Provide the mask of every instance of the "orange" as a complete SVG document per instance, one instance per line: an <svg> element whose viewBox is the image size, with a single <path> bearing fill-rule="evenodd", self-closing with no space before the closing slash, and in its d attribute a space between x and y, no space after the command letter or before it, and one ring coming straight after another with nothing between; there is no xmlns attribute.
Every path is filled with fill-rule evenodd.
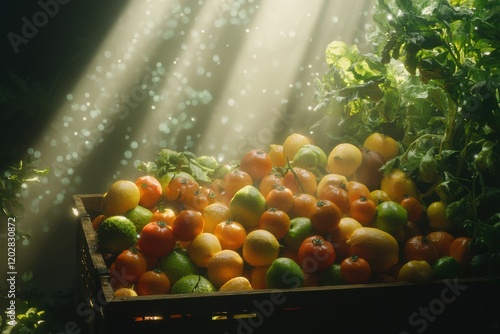
<svg viewBox="0 0 500 334"><path fill-rule="evenodd" d="M193 177L189 173L181 172L174 175L169 179L168 183L164 184L162 193L164 198L168 201L174 201L179 200L184 192L188 189L195 189L199 188L199 185Z"/></svg>
<svg viewBox="0 0 500 334"><path fill-rule="evenodd" d="M275 144L270 144L268 153L274 167L282 167L286 166L287 162L283 152L283 145Z"/></svg>
<svg viewBox="0 0 500 334"><path fill-rule="evenodd" d="M331 233L337 228L341 218L342 218L342 214L340 210L337 205L332 202L328 200L318 200L310 216L311 225L317 230L321 233Z"/></svg>
<svg viewBox="0 0 500 334"><path fill-rule="evenodd" d="M280 245L277 238L270 232L262 229L257 229L248 233L242 247L242 251L243 259L250 265L254 267L267 266L271 264L278 256L280 251Z"/></svg>
<svg viewBox="0 0 500 334"><path fill-rule="evenodd" d="M271 265L266 265L268 266L263 266L252 268L250 275L251 284L253 289L256 290L261 289L265 289L266 287L266 274L270 266Z"/></svg>
<svg viewBox="0 0 500 334"><path fill-rule="evenodd" d="M329 184L321 188L321 192L317 191L317 196L318 200L328 200L332 202L337 205L343 214L349 213L351 202L349 198L349 194L347 190L346 190L344 186L337 186Z"/></svg>
<svg viewBox="0 0 500 334"><path fill-rule="evenodd" d="M162 196L162 186L158 179L152 176L148 175L144 175L137 178L135 181L140 193L140 199L139 204L147 208L153 207L155 205L159 202Z"/></svg>
<svg viewBox="0 0 500 334"><path fill-rule="evenodd" d="M352 202L363 197L367 199L371 199L371 193L368 187L364 184L357 181L349 180L346 186L349 196L349 200Z"/></svg>
<svg viewBox="0 0 500 334"><path fill-rule="evenodd" d="M228 220L230 216L229 209L228 205L222 202L215 202L210 204L204 208L202 212L202 216L204 221L204 228L203 232L207 232L212 233L217 225L221 222Z"/></svg>
<svg viewBox="0 0 500 334"><path fill-rule="evenodd" d="M171 285L169 279L165 273L158 269L154 269L146 272L141 275L135 286L135 290L136 290L138 296L145 295L166 294L170 292Z"/></svg>
<svg viewBox="0 0 500 334"><path fill-rule="evenodd" d="M253 290L253 288L250 282L247 277L241 276L236 277L232 278L222 285L219 289L220 292L227 291L242 291Z"/></svg>
<svg viewBox="0 0 500 334"><path fill-rule="evenodd" d="M140 190L134 182L127 180L118 180L113 183L103 197L102 202L102 214L108 217L116 215L124 215L129 210L135 208L139 204L140 198Z"/></svg>
<svg viewBox="0 0 500 334"><path fill-rule="evenodd" d="M222 249L226 249L237 250L241 248L244 242L247 233L244 227L239 223L235 221L230 220L226 220L216 225L213 234L219 239Z"/></svg>
<svg viewBox="0 0 500 334"><path fill-rule="evenodd" d="M266 204L268 208L275 208L281 210L285 212L289 212L292 208L294 204L294 195L292 191L288 188L283 186L280 186L270 191L266 197Z"/></svg>
<svg viewBox="0 0 500 334"><path fill-rule="evenodd" d="M412 196L407 196L402 199L400 205L407 211L408 215L408 220L411 222L415 223L419 221L422 216L424 211L424 207L420 201L416 198Z"/></svg>
<svg viewBox="0 0 500 334"><path fill-rule="evenodd" d="M292 133L284 140L283 145L283 154L286 161L292 161L295 155L303 145L311 144L311 142L309 138L301 134L297 133Z"/></svg>
<svg viewBox="0 0 500 334"><path fill-rule="evenodd" d="M290 218L303 217L309 217L314 210L316 203L319 200L315 196L305 193L301 193L294 196L294 203L289 213Z"/></svg>
<svg viewBox="0 0 500 334"><path fill-rule="evenodd" d="M372 271L369 262L362 258L357 255L352 255L344 259L340 264L340 271L341 277L343 281L349 284L359 284L368 283L371 277Z"/></svg>
<svg viewBox="0 0 500 334"><path fill-rule="evenodd" d="M455 237L449 233L445 231L435 231L428 233L426 237L430 242L434 243L437 249L439 258L449 255L450 251L451 245L455 239Z"/></svg>
<svg viewBox="0 0 500 334"><path fill-rule="evenodd" d="M290 229L290 218L287 213L281 210L274 208L270 208L261 215L259 222L257 227L268 231L272 233L278 240L283 238L287 234Z"/></svg>
<svg viewBox="0 0 500 334"><path fill-rule="evenodd" d="M362 154L360 149L354 145L349 143L340 143L333 148L329 153L327 163L326 170L330 173L343 175L347 177L351 176L358 168L361 164L362 160Z"/></svg>
<svg viewBox="0 0 500 334"><path fill-rule="evenodd" d="M399 247L398 243L394 237L388 233L373 227L362 227L354 230L346 243L348 245L350 255L357 255L369 262L373 272L378 273L382 273L388 271L393 266L399 262Z"/></svg>
<svg viewBox="0 0 500 334"><path fill-rule="evenodd" d="M270 191L274 189L284 185L284 183L283 176L277 173L270 173L262 178L262 180L260 180L259 187L258 187L260 192L261 192L264 197L267 197Z"/></svg>
<svg viewBox="0 0 500 334"><path fill-rule="evenodd" d="M368 225L374 221L377 214L377 207L374 202L370 199L363 196L353 201L350 206L349 216L355 219L364 226Z"/></svg>
<svg viewBox="0 0 500 334"><path fill-rule="evenodd" d="M182 210L176 217L172 225L172 229L174 233L178 240L186 242L191 241L204 230L204 222L202 214L198 211L194 210Z"/></svg>
<svg viewBox="0 0 500 334"><path fill-rule="evenodd" d="M116 277L120 280L122 280L128 283L133 284L137 282L141 275L147 271L147 262L145 258L141 252L136 248L132 247L132 248L122 251L117 257L114 262L114 269Z"/></svg>
<svg viewBox="0 0 500 334"><path fill-rule="evenodd" d="M196 236L186 247L187 252L189 257L194 264L198 267L203 268L207 268L208 263L213 256L217 253L223 249L219 240L215 235L211 233L203 232Z"/></svg>
<svg viewBox="0 0 500 334"><path fill-rule="evenodd" d="M107 218L105 215L101 214L99 215L98 215L92 220L92 224L94 231L97 231L102 222Z"/></svg>
<svg viewBox="0 0 500 334"><path fill-rule="evenodd" d="M258 181L268 174L272 171L273 164L271 158L268 153L262 150L258 149L253 149L244 154L245 155L241 158L239 168L243 171L249 174L253 181Z"/></svg>
<svg viewBox="0 0 500 334"><path fill-rule="evenodd" d="M174 210L170 208L162 207L161 206L156 210L154 211L152 217L151 216L151 221L162 221L168 225L171 226L173 222L175 219L176 214Z"/></svg>
<svg viewBox="0 0 500 334"><path fill-rule="evenodd" d="M220 251L213 255L207 265L207 276L209 280L216 288L220 288L222 286L231 279L236 277L243 276L244 262L241 256L236 252L232 250L226 249Z"/></svg>
<svg viewBox="0 0 500 334"><path fill-rule="evenodd" d="M306 169L297 167L292 167L294 168L288 170L283 177L284 185L291 190L294 194L303 193L307 193L316 196L317 182L316 177L314 173Z"/></svg>
<svg viewBox="0 0 500 334"><path fill-rule="evenodd" d="M472 238L464 236L455 238L450 247L449 255L455 259L458 263L462 269L465 274L470 274L472 267L471 263L473 255L472 251L470 247L471 247Z"/></svg>
<svg viewBox="0 0 500 334"><path fill-rule="evenodd" d="M392 159L399 155L400 147L399 143L391 137L377 132L376 132L369 135L365 140L363 144L363 148L374 151L378 153L387 161Z"/></svg>
<svg viewBox="0 0 500 334"><path fill-rule="evenodd" d="M235 168L226 174L223 178L223 188L225 192L225 196L227 200L231 200L237 191L248 185L252 185L253 181L251 177L248 173L237 168Z"/></svg>
<svg viewBox="0 0 500 334"><path fill-rule="evenodd" d="M210 202L206 192L203 191L202 187L194 188L196 187L190 187L185 190L181 195L179 199L183 206L183 208L187 209L196 210L202 212L203 210Z"/></svg>

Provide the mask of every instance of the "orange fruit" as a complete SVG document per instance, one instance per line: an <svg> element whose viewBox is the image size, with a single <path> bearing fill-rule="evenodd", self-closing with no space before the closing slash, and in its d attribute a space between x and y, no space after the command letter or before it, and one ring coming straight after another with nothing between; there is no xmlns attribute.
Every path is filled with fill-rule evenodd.
<svg viewBox="0 0 500 334"><path fill-rule="evenodd" d="M340 143L333 148L329 153L327 163L326 170L330 173L343 175L347 177L351 176L358 168L361 164L362 160L362 154L360 149L354 145L349 143Z"/></svg>
<svg viewBox="0 0 500 334"><path fill-rule="evenodd" d="M229 210L229 206L222 202L215 202L210 204L204 208L202 212L202 216L204 221L204 228L203 232L207 232L212 233L214 232L216 226L221 222L228 220L230 216Z"/></svg>
<svg viewBox="0 0 500 334"><path fill-rule="evenodd" d="M351 202L349 198L349 194L347 190L344 186L337 186L329 184L321 188L321 192L317 191L317 196L318 200L328 200L336 204L343 214L349 213Z"/></svg>
<svg viewBox="0 0 500 334"><path fill-rule="evenodd" d="M204 230L204 222L202 214L198 211L194 210L182 210L176 217L172 225L172 229L175 235L178 240L186 242L191 241Z"/></svg>
<svg viewBox="0 0 500 334"><path fill-rule="evenodd" d="M170 292L171 285L169 279L165 273L158 269L154 269L146 272L141 275L135 286L135 290L139 296L145 295L166 294Z"/></svg>
<svg viewBox="0 0 500 334"><path fill-rule="evenodd" d="M184 172L180 172L168 178L168 183L165 179L162 193L164 198L168 201L173 201L180 200L181 196L188 189L195 189L199 188L199 184L196 181L190 174Z"/></svg>
<svg viewBox="0 0 500 334"><path fill-rule="evenodd" d="M250 279L253 290L264 289L266 288L266 274L269 268L269 265L265 266L256 267L252 268L250 274Z"/></svg>
<svg viewBox="0 0 500 334"><path fill-rule="evenodd" d="M241 248L244 242L247 233L244 227L239 223L235 221L230 220L226 220L216 225L213 234L219 239L222 249L226 249L237 250Z"/></svg>
<svg viewBox="0 0 500 334"><path fill-rule="evenodd" d="M266 197L266 204L268 208L275 208L281 210L285 212L289 212L292 208L294 204L294 195L292 191L288 188L283 186L280 186L276 188L271 190Z"/></svg>
<svg viewBox="0 0 500 334"><path fill-rule="evenodd" d="M253 290L253 288L250 282L246 277L242 276L238 276L230 279L220 287L218 291L222 292L225 291L244 291Z"/></svg>
<svg viewBox="0 0 500 334"><path fill-rule="evenodd" d="M292 161L295 155L303 145L312 144L309 138L301 134L297 133L292 133L284 140L283 145L283 154L286 161Z"/></svg>
<svg viewBox="0 0 500 334"><path fill-rule="evenodd" d="M240 161L239 169L249 174L253 181L258 181L271 172L273 166L271 158L268 153L262 150L258 149L253 149L244 154Z"/></svg>
<svg viewBox="0 0 500 334"><path fill-rule="evenodd" d="M281 210L274 208L270 208L261 215L257 228L269 231L279 240L280 239L287 235L287 234L290 229L290 218L287 213Z"/></svg>
<svg viewBox="0 0 500 334"><path fill-rule="evenodd" d="M473 255L472 251L470 247L471 246L472 238L463 236L462 237L458 237L451 243L450 248L449 255L455 259L458 263L462 269L465 274L470 274L472 268L471 263Z"/></svg>
<svg viewBox="0 0 500 334"><path fill-rule="evenodd" d="M204 232L197 235L186 247L187 252L189 257L194 264L198 267L203 268L207 268L208 263L211 258L217 253L223 249L219 240L215 235L211 233Z"/></svg>
<svg viewBox="0 0 500 334"><path fill-rule="evenodd" d="M218 252L212 256L207 265L207 276L209 280L216 288L220 288L222 286L232 278L238 277L243 275L244 262L241 256L236 252L232 250L226 249Z"/></svg>
<svg viewBox="0 0 500 334"><path fill-rule="evenodd" d="M97 231L102 222L107 218L105 215L101 214L99 215L98 215L92 220L92 224L94 231Z"/></svg>
<svg viewBox="0 0 500 334"><path fill-rule="evenodd" d="M275 167L282 167L286 166L287 162L283 152L283 145L275 144L270 144L268 154L271 159L272 165Z"/></svg>
<svg viewBox="0 0 500 334"><path fill-rule="evenodd" d="M356 220L364 226L368 225L374 221L377 214L377 207L374 202L370 199L363 196L351 202L349 216Z"/></svg>
<svg viewBox="0 0 500 334"><path fill-rule="evenodd" d="M283 176L277 173L270 173L262 178L260 181L258 189L265 198L268 195L270 191L274 189L284 185L284 183Z"/></svg>
<svg viewBox="0 0 500 334"><path fill-rule="evenodd" d="M184 209L188 209L195 210L202 212L203 210L210 202L206 192L204 192L202 187L194 188L196 187L190 187L185 190L181 195L179 200L182 204Z"/></svg>
<svg viewBox="0 0 500 334"><path fill-rule="evenodd" d="M371 277L372 271L369 262L362 258L356 255L352 255L344 259L340 264L340 271L341 277L343 281L349 284L361 284L368 283Z"/></svg>
<svg viewBox="0 0 500 334"><path fill-rule="evenodd" d="M254 184L251 177L248 173L237 168L235 168L226 174L223 178L223 188L225 192L225 197L230 201L236 192L246 186Z"/></svg>
<svg viewBox="0 0 500 334"><path fill-rule="evenodd" d="M376 132L369 135L365 140L363 144L363 148L374 151L378 153L387 161L392 159L399 155L400 147L399 143L391 137L377 132Z"/></svg>
<svg viewBox="0 0 500 334"><path fill-rule="evenodd" d="M261 229L257 229L248 233L242 247L242 251L243 259L250 265L254 267L267 266L271 264L278 256L280 251L280 245L278 240L271 232Z"/></svg>
<svg viewBox="0 0 500 334"><path fill-rule="evenodd" d="M346 186L349 196L349 200L352 202L362 197L369 199L371 198L371 192L368 187L364 184L360 182L352 180L349 180Z"/></svg>
<svg viewBox="0 0 500 334"><path fill-rule="evenodd" d="M343 189L347 189L348 180L347 179L344 175L336 174L327 174L322 176L317 184L317 193L322 193L324 187L331 186L339 187Z"/></svg>
<svg viewBox="0 0 500 334"><path fill-rule="evenodd" d="M314 196L310 194L305 193L302 193L294 195L294 203L289 213L290 218L303 217L309 217L314 210L318 199Z"/></svg>
<svg viewBox="0 0 500 334"><path fill-rule="evenodd" d="M346 243L349 246L349 255L357 255L369 262L373 272L378 273L382 273L388 271L393 266L399 262L399 246L397 241L391 234L373 227L362 227L354 230Z"/></svg>
<svg viewBox="0 0 500 334"><path fill-rule="evenodd" d="M172 225L176 215L175 211L171 208L159 207L158 209L154 211L152 216L151 219L152 222L157 221L162 221L166 224L170 226Z"/></svg>
<svg viewBox="0 0 500 334"><path fill-rule="evenodd" d="M318 200L310 216L311 225L317 230L321 233L331 233L337 228L341 218L342 218L342 214L340 210L337 205L332 202L328 200Z"/></svg>
<svg viewBox="0 0 500 334"><path fill-rule="evenodd" d="M119 279L131 284L136 283L142 274L144 274L147 270L147 262L145 258L141 252L136 248L132 247L132 248L122 251L117 257L114 262L114 268L115 274Z"/></svg>
<svg viewBox="0 0 500 334"><path fill-rule="evenodd" d="M162 196L162 186L158 179L152 176L148 175L144 175L137 178L135 181L140 193L140 199L139 204L147 208L153 207L155 205L159 202Z"/></svg>
<svg viewBox="0 0 500 334"><path fill-rule="evenodd" d="M411 222L415 223L419 221L419 220L422 216L424 211L424 207L420 201L416 198L412 196L407 196L402 199L400 205L407 211L408 215L408 220Z"/></svg>
<svg viewBox="0 0 500 334"><path fill-rule="evenodd" d="M124 215L129 210L134 208L139 205L140 197L140 190L134 182L127 180L118 180L113 183L103 197L102 202L102 214L108 217L116 215Z"/></svg>
<svg viewBox="0 0 500 334"><path fill-rule="evenodd" d="M297 167L294 167L286 172L283 178L283 185L290 189L294 194L303 193L307 193L316 196L317 182L316 177L313 172L306 169Z"/></svg>
<svg viewBox="0 0 500 334"><path fill-rule="evenodd" d="M455 237L451 234L445 231L435 231L428 233L426 237L430 242L434 243L437 249L439 258L449 255L450 251L451 245L455 239Z"/></svg>

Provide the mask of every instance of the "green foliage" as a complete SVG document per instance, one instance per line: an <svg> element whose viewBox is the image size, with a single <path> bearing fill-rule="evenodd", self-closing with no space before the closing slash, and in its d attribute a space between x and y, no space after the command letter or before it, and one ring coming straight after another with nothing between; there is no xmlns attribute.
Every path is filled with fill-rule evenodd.
<svg viewBox="0 0 500 334"><path fill-rule="evenodd" d="M475 250L487 254L486 258L498 253L499 235L495 230L500 222L497 206L500 198L500 176L498 171L500 152L500 39L500 2L484 0L378 0L375 8L374 21L376 26L370 38L374 46L374 53L360 54L355 46L336 41L328 46L325 57L330 70L316 83L318 104L316 111L324 113L326 118L312 126L312 130L323 124L334 124L328 132L332 143L348 141L361 145L369 133L376 131L389 135L400 141L405 152L387 163L384 168L400 167L411 175L419 187L423 201L427 204L439 198L446 202L448 216L457 226L465 228L473 237ZM484 264L477 257L474 262L477 269Z"/></svg>

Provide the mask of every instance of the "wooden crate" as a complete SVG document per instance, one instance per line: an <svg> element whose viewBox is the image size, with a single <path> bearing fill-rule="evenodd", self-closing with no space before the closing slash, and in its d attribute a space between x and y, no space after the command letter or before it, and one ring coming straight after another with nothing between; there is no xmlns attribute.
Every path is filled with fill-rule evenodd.
<svg viewBox="0 0 500 334"><path fill-rule="evenodd" d="M292 289L288 290L260 290L244 292L219 292L195 295L190 294L145 296L122 298L114 298L112 289L109 284L109 271L102 255L97 252L96 235L92 227L92 219L100 213L102 194L74 195L75 206L74 211L78 217L77 240L78 262L78 274L81 300L86 306L78 310L89 326L88 333L145 333L164 331L190 333L265 333L276 327L285 332L304 327L310 330L322 330L327 333L421 333L448 332L453 329L486 333L500 331L500 287L498 280L486 279L469 279L441 281L419 285L403 283L365 284Z"/></svg>

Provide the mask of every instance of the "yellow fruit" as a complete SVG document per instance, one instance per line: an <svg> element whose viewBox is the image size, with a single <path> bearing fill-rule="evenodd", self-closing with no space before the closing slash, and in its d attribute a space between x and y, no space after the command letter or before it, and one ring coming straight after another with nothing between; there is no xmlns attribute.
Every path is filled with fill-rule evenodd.
<svg viewBox="0 0 500 334"><path fill-rule="evenodd" d="M364 141L363 145L366 149L374 151L378 153L387 161L392 159L399 155L400 148L399 144L396 140L389 136L379 133L375 132L368 136Z"/></svg>
<svg viewBox="0 0 500 334"><path fill-rule="evenodd" d="M201 268L206 268L210 259L217 253L222 250L222 248L219 240L214 234L210 233L204 232L195 237L187 246L186 248L189 257L193 263L197 266Z"/></svg>
<svg viewBox="0 0 500 334"><path fill-rule="evenodd" d="M331 239L332 243L335 247L336 254L338 259L344 258L348 256L349 252L349 248L346 243L349 239L354 231L359 228L364 226L356 220L350 217L343 217L340 221L338 227L333 231L331 235Z"/></svg>
<svg viewBox="0 0 500 334"><path fill-rule="evenodd" d="M437 201L430 204L427 209L427 215L429 223L429 227L433 230L450 231L453 226L447 217L446 210L446 204L441 201Z"/></svg>
<svg viewBox="0 0 500 334"><path fill-rule="evenodd" d="M280 245L277 239L271 232L261 229L257 229L248 233L242 247L242 251L243 259L250 265L254 267L268 266L278 257L280 249Z"/></svg>
<svg viewBox="0 0 500 334"><path fill-rule="evenodd" d="M385 272L399 262L399 246L395 238L388 233L373 227L362 227L354 230L346 243L349 247L349 253L352 255L357 255L369 262L373 272Z"/></svg>
<svg viewBox="0 0 500 334"><path fill-rule="evenodd" d="M102 211L104 215L108 217L116 215L124 215L128 211L134 208L139 204L140 196L140 192L137 186L134 182L126 180L118 180L113 183L105 194L102 201Z"/></svg>
<svg viewBox="0 0 500 334"><path fill-rule="evenodd" d="M303 145L311 144L309 138L303 135L296 133L291 133L285 140L283 144L283 154L286 162L287 161L292 161L295 155Z"/></svg>
<svg viewBox="0 0 500 334"><path fill-rule="evenodd" d="M221 202L215 202L208 205L203 209L202 214L205 223L203 232L213 233L218 223L228 220L230 216L229 211L229 207L225 204Z"/></svg>
<svg viewBox="0 0 500 334"><path fill-rule="evenodd" d="M266 201L265 198L257 188L251 185L247 185L236 192L229 204L230 219L238 222L246 228L258 225L260 217L267 209Z"/></svg>
<svg viewBox="0 0 500 334"><path fill-rule="evenodd" d="M220 287L219 291L238 291L253 290L252 286L247 278L243 276L239 276L233 278L229 280Z"/></svg>
<svg viewBox="0 0 500 334"><path fill-rule="evenodd" d="M327 174L323 176L322 176L317 185L317 194L319 194L323 193L323 189L328 186L332 186L344 188L346 187L348 182L347 178L343 175L337 174Z"/></svg>
<svg viewBox="0 0 500 334"><path fill-rule="evenodd" d="M282 167L286 166L287 162L287 161L283 152L283 145L273 144L271 144L268 153L274 167Z"/></svg>
<svg viewBox="0 0 500 334"><path fill-rule="evenodd" d="M236 277L243 276L244 262L240 255L236 252L232 250L227 249L220 251L213 256L208 263L207 268L207 276L209 280L215 287L219 288L231 279Z"/></svg>
<svg viewBox="0 0 500 334"><path fill-rule="evenodd" d="M371 191L370 196L370 197L375 203L377 205L383 202L391 200L389 196L386 192L379 189L378 189Z"/></svg>
<svg viewBox="0 0 500 334"><path fill-rule="evenodd" d="M360 149L354 145L349 143L341 143L334 147L329 154L326 169L329 173L335 174L339 174L347 177L351 176L361 164L362 160L362 154Z"/></svg>
<svg viewBox="0 0 500 334"><path fill-rule="evenodd" d="M390 198L393 201L397 203L401 203L402 199L408 196L419 198L417 187L415 183L411 177L406 173L400 169L395 168L390 171L384 175L381 181L380 190L384 191Z"/></svg>
<svg viewBox="0 0 500 334"><path fill-rule="evenodd" d="M427 261L423 260L410 260L401 267L398 273L397 277L397 281L403 282L418 283L425 283L430 282L433 278L433 270L431 266Z"/></svg>
<svg viewBox="0 0 500 334"><path fill-rule="evenodd" d="M114 293L114 297L125 297L138 296L135 290L131 288L118 288Z"/></svg>

